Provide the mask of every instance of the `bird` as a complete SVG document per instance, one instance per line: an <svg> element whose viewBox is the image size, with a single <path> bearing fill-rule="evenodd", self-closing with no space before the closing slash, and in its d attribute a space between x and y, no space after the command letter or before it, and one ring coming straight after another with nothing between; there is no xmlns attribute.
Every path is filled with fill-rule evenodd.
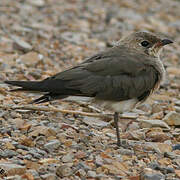
<svg viewBox="0 0 180 180"><path fill-rule="evenodd" d="M114 112L114 125L116 130L117 142L117 146L121 146L121 142L118 123L119 114L130 111L138 105L144 102L154 91L158 89L165 76L165 71L162 60L160 58L161 51L164 46L173 43L172 40L161 38L153 33L142 31L134 32L122 38L112 47L87 58L81 63L64 71L58 73L41 81L16 81L6 80L4 82L13 86L19 87L11 91L28 91L41 92L46 93L34 100L33 103L42 103L65 98L69 96L80 96L91 97L94 102L105 108Z"/></svg>

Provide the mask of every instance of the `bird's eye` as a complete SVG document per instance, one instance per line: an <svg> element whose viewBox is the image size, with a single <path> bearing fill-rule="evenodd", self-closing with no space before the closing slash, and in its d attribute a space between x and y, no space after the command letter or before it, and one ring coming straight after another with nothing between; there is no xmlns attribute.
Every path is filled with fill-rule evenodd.
<svg viewBox="0 0 180 180"><path fill-rule="evenodd" d="M142 41L141 44L143 47L147 47L150 43L147 41Z"/></svg>

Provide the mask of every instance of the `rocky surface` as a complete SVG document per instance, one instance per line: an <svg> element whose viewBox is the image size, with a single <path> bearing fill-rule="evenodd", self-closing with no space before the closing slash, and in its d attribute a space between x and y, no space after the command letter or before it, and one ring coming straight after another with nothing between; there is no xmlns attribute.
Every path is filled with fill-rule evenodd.
<svg viewBox="0 0 180 180"><path fill-rule="evenodd" d="M1 0L0 7L0 82L7 79L16 80L40 80L81 62L85 58L99 51L111 46L124 35L132 31L145 30L157 33L164 37L168 37L176 42L172 45L165 47L162 57L167 71L167 78L156 93L143 105L129 113L125 113L119 122L123 143L123 147L117 148L115 130L110 118L91 117L75 114L41 110L25 109L10 109L4 107L20 105L24 106L39 95L16 92L8 92L10 86L0 83L0 171L1 179L16 180L25 179L29 180L82 179L89 179L112 180L116 179L143 180L157 179L178 180L180 176L180 114L180 21L180 1L176 0L153 0L149 1L141 0L132 1L128 0L86 0L25 0ZM33 106L39 106L77 111L88 113L105 113L90 104L84 99L76 98L76 101L58 101Z"/></svg>

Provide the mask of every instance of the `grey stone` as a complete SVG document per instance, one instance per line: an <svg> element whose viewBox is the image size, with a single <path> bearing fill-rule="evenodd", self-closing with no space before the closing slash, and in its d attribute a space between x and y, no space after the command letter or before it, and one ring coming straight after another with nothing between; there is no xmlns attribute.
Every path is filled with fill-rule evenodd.
<svg viewBox="0 0 180 180"><path fill-rule="evenodd" d="M28 51L32 50L32 46L28 43L21 39L20 37L14 35L10 37L13 39L14 43L14 47L15 47L20 50Z"/></svg>
<svg viewBox="0 0 180 180"><path fill-rule="evenodd" d="M12 150L5 150L0 152L0 157L5 158L12 158L12 157L17 155L18 153Z"/></svg>
<svg viewBox="0 0 180 180"><path fill-rule="evenodd" d="M161 120L140 120L140 124L141 128L146 128L157 127L161 127L169 129L171 128L163 121Z"/></svg>
<svg viewBox="0 0 180 180"><path fill-rule="evenodd" d="M56 139L54 140L53 140L45 144L44 147L46 149L50 152L55 150L59 148L60 144L60 141Z"/></svg>
<svg viewBox="0 0 180 180"><path fill-rule="evenodd" d="M180 114L174 111L172 111L168 113L163 119L168 125L172 125L179 126L180 124Z"/></svg>
<svg viewBox="0 0 180 180"><path fill-rule="evenodd" d="M174 145L173 146L173 150L180 150L180 144L176 144Z"/></svg>
<svg viewBox="0 0 180 180"><path fill-rule="evenodd" d="M106 122L99 119L100 118L90 117L84 117L83 120L84 123L88 125L93 126L105 127L109 125L110 124Z"/></svg>
<svg viewBox="0 0 180 180"><path fill-rule="evenodd" d="M165 178L165 176L161 173L158 171L153 170L149 168L145 168L141 174L140 177L141 180L164 180Z"/></svg>
<svg viewBox="0 0 180 180"><path fill-rule="evenodd" d="M61 177L65 177L69 176L73 173L71 169L71 168L66 165L61 165L63 166L59 166L56 170L56 174Z"/></svg>
<svg viewBox="0 0 180 180"><path fill-rule="evenodd" d="M70 153L66 154L66 155L62 157L62 162L68 163L66 162L72 162L73 160L74 155Z"/></svg>
<svg viewBox="0 0 180 180"><path fill-rule="evenodd" d="M93 171L89 170L87 173L88 178L89 177L93 177L94 179L97 175L95 171Z"/></svg>
<svg viewBox="0 0 180 180"><path fill-rule="evenodd" d="M56 175L52 173L48 173L48 174L41 175L42 179L45 180L56 180L57 179Z"/></svg>
<svg viewBox="0 0 180 180"><path fill-rule="evenodd" d="M34 157L32 158L41 159L43 156L42 155L35 151L37 150L33 149L30 151L29 150L29 154L30 154Z"/></svg>

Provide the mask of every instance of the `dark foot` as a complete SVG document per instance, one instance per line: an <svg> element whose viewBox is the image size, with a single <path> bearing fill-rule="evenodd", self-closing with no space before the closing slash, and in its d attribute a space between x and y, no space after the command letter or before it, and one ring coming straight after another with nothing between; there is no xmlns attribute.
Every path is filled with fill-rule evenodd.
<svg viewBox="0 0 180 180"><path fill-rule="evenodd" d="M121 145L121 141L117 141L117 146L120 147Z"/></svg>
<svg viewBox="0 0 180 180"><path fill-rule="evenodd" d="M116 111L114 114L114 123L116 130L117 142L117 146L121 146L121 142L120 137L118 123L118 114Z"/></svg>

